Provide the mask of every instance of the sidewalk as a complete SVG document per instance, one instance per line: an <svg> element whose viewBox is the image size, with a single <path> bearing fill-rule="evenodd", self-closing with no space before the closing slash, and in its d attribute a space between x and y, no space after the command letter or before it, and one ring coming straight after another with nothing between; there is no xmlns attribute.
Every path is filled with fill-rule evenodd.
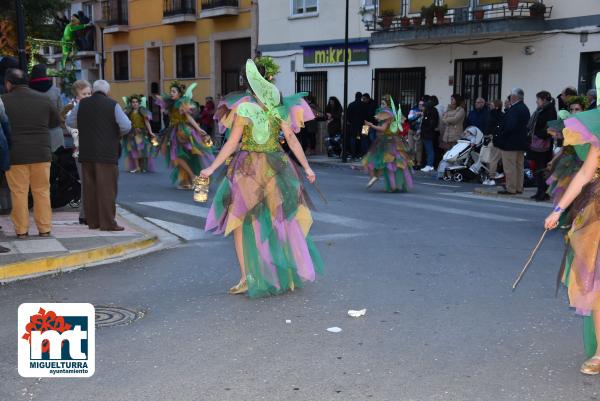
<svg viewBox="0 0 600 401"><path fill-rule="evenodd" d="M157 243L158 239L150 230L141 228L131 221L134 216L119 208L117 222L126 229L120 232L111 232L96 230L90 230L87 226L78 224L78 212L69 209L65 211L54 211L53 216L52 237L40 238L32 218L30 222L30 230L28 239L17 239L10 216L4 215L0 217L0 245L11 249L10 253L0 254L0 282L47 273L52 273L89 265L128 255L139 250L146 249Z"/></svg>
<svg viewBox="0 0 600 401"><path fill-rule="evenodd" d="M536 194L537 188L533 187L528 187L524 188L524 192L522 194L510 195L506 195L498 194L498 191L504 189L499 186L485 186L483 187L477 187L473 190L475 194L494 197L498 197L506 199L512 199L525 200L531 202L537 202L530 197ZM549 199L548 201L538 202L542 204L548 203L552 202Z"/></svg>

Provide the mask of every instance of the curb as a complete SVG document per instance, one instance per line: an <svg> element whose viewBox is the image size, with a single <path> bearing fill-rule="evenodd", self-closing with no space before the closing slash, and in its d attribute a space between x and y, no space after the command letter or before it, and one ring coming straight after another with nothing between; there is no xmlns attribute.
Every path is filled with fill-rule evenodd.
<svg viewBox="0 0 600 401"><path fill-rule="evenodd" d="M124 255L131 252L145 249L154 245L159 241L157 236L145 237L120 244L112 245L75 252L69 254L36 259L8 264L0 267L0 282L11 281L17 279L26 278L42 274L60 272L88 266L88 265L104 261Z"/></svg>
<svg viewBox="0 0 600 401"><path fill-rule="evenodd" d="M501 195L496 192L490 191L480 188L475 188L473 191L474 194L487 197L507 200L518 201L524 203L529 203L535 205L547 205L551 204L551 200L541 202L537 202L529 198L529 194L534 192L524 192L524 194L514 195Z"/></svg>
<svg viewBox="0 0 600 401"><path fill-rule="evenodd" d="M12 263L0 266L0 283L75 270L81 268L94 266L112 262L117 262L155 252L178 245L180 241L173 235L118 205L117 206L117 215L144 234L144 237L135 239L119 244L108 245L101 247L84 250L62 255Z"/></svg>

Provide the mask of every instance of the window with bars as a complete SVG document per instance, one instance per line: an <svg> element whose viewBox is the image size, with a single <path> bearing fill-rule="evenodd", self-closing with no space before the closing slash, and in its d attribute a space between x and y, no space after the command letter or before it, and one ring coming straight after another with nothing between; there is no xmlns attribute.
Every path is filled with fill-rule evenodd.
<svg viewBox="0 0 600 401"><path fill-rule="evenodd" d="M126 51L118 51L113 53L114 67L114 81L124 81L129 80L129 51L125 50Z"/></svg>
<svg viewBox="0 0 600 401"><path fill-rule="evenodd" d="M406 117L411 107L417 104L419 100L423 97L425 88L425 67L418 67L416 68L403 68L375 69L373 73L374 93L375 98L379 103L384 95L391 95L397 105L398 103Z"/></svg>
<svg viewBox="0 0 600 401"><path fill-rule="evenodd" d="M176 78L195 78L195 46L192 42L191 44L176 45Z"/></svg>
<svg viewBox="0 0 600 401"><path fill-rule="evenodd" d="M465 100L465 108L467 111L471 110L477 98L480 97L484 98L487 102L495 100L501 100L505 97L501 95L502 65L502 57L497 58L465 59L455 61L455 69L454 92L462 95Z"/></svg>
<svg viewBox="0 0 600 401"><path fill-rule="evenodd" d="M310 97L312 96L320 111L323 111L327 102L327 71L315 71L313 72L300 72L296 73L296 92L308 92Z"/></svg>
<svg viewBox="0 0 600 401"><path fill-rule="evenodd" d="M318 0L292 0L292 13L291 11L292 16L299 16L316 13L318 12Z"/></svg>

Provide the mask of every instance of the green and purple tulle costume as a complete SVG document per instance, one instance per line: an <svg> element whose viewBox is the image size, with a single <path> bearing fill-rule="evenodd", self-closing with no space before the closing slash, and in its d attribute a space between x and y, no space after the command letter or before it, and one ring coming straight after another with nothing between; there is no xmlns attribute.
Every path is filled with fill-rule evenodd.
<svg viewBox="0 0 600 401"><path fill-rule="evenodd" d="M576 309L576 313L584 316L584 345L586 353L590 358L595 354L597 346L593 320L591 315L592 311L600 310L600 159L597 163L598 169L592 181L587 184L571 205L563 219L569 222L571 226L566 236L566 247L560 274L563 283L567 286L570 306ZM562 197L568 185L585 159L586 160L590 147L600 148L600 109L595 109L575 114L565 120L563 132L565 147L571 147L559 162L563 165L557 166L553 174L553 181L557 183L553 189L556 198Z"/></svg>
<svg viewBox="0 0 600 401"><path fill-rule="evenodd" d="M407 153L405 145L402 139L397 132L393 132L391 123L383 134L379 134L362 161L364 168L373 176L379 176L383 175L386 191L390 192L397 191L406 192L413 187L412 168L412 162ZM394 117L394 111L384 108L379 110L377 115L375 116L378 121L382 122Z"/></svg>
<svg viewBox="0 0 600 401"><path fill-rule="evenodd" d="M284 99L276 113L260 110L255 96L248 94L238 97L228 97L235 102L219 104L229 110L220 121L220 129L224 131L231 128L237 119L243 119L244 125L240 150L235 154L228 167L226 175L218 186L207 218L205 230L226 235L237 229L242 229L243 253L249 297L279 294L302 286L304 282L315 280L316 273L323 272L323 262L316 247L309 234L313 220L310 211L311 203L302 183L302 178L296 167L281 147L279 140L280 124L285 120L297 133L306 121L314 118L312 111L300 95ZM263 123L261 135L256 135L257 123ZM256 112L258 116L248 115L248 110ZM261 103L268 106L268 100Z"/></svg>
<svg viewBox="0 0 600 401"><path fill-rule="evenodd" d="M187 117L195 106L192 101L192 92L196 85L192 84L186 91L182 97L174 101L167 95L162 95L157 102L163 110L167 110L169 114L169 126L165 129L165 133L162 139L162 145L167 165L172 168L171 179L172 183L187 185L191 184L194 177L190 177L177 163L177 159L184 161L190 168L195 175L199 175L200 171L210 165L214 159L212 143L208 141L202 133L195 130L189 123Z"/></svg>

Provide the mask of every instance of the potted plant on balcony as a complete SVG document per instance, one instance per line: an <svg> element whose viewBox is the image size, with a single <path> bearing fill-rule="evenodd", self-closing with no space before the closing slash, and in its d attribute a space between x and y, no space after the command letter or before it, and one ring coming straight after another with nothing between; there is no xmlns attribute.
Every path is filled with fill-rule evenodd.
<svg viewBox="0 0 600 401"><path fill-rule="evenodd" d="M509 10L513 11L517 9L519 5L519 0L507 0L507 5Z"/></svg>
<svg viewBox="0 0 600 401"><path fill-rule="evenodd" d="M421 18L425 20L425 24L430 27L433 26L434 20L435 15L434 10L435 5L433 4L429 6L423 6L421 9Z"/></svg>
<svg viewBox="0 0 600 401"><path fill-rule="evenodd" d="M445 19L445 16L448 10L448 6L447 4L439 5L432 4L433 9L436 20L437 20L438 24L444 23Z"/></svg>
<svg viewBox="0 0 600 401"><path fill-rule="evenodd" d="M481 8L476 8L473 12L473 16L474 20L479 21L484 20L485 10Z"/></svg>
<svg viewBox="0 0 600 401"><path fill-rule="evenodd" d="M406 16L402 16L400 20L400 23L402 27L406 27L410 26L411 19Z"/></svg>
<svg viewBox="0 0 600 401"><path fill-rule="evenodd" d="M380 16L381 17L381 21L379 21L379 25L381 26L385 29L389 29L391 26L393 22L395 16L395 12L392 10L387 9L389 10L382 10Z"/></svg>
<svg viewBox="0 0 600 401"><path fill-rule="evenodd" d="M539 2L534 2L529 8L530 12L530 16L533 18L544 18L545 12L546 12L546 8L545 4L542 3L538 1Z"/></svg>
<svg viewBox="0 0 600 401"><path fill-rule="evenodd" d="M412 17L412 22L415 27L421 26L423 18L419 16L417 17Z"/></svg>

